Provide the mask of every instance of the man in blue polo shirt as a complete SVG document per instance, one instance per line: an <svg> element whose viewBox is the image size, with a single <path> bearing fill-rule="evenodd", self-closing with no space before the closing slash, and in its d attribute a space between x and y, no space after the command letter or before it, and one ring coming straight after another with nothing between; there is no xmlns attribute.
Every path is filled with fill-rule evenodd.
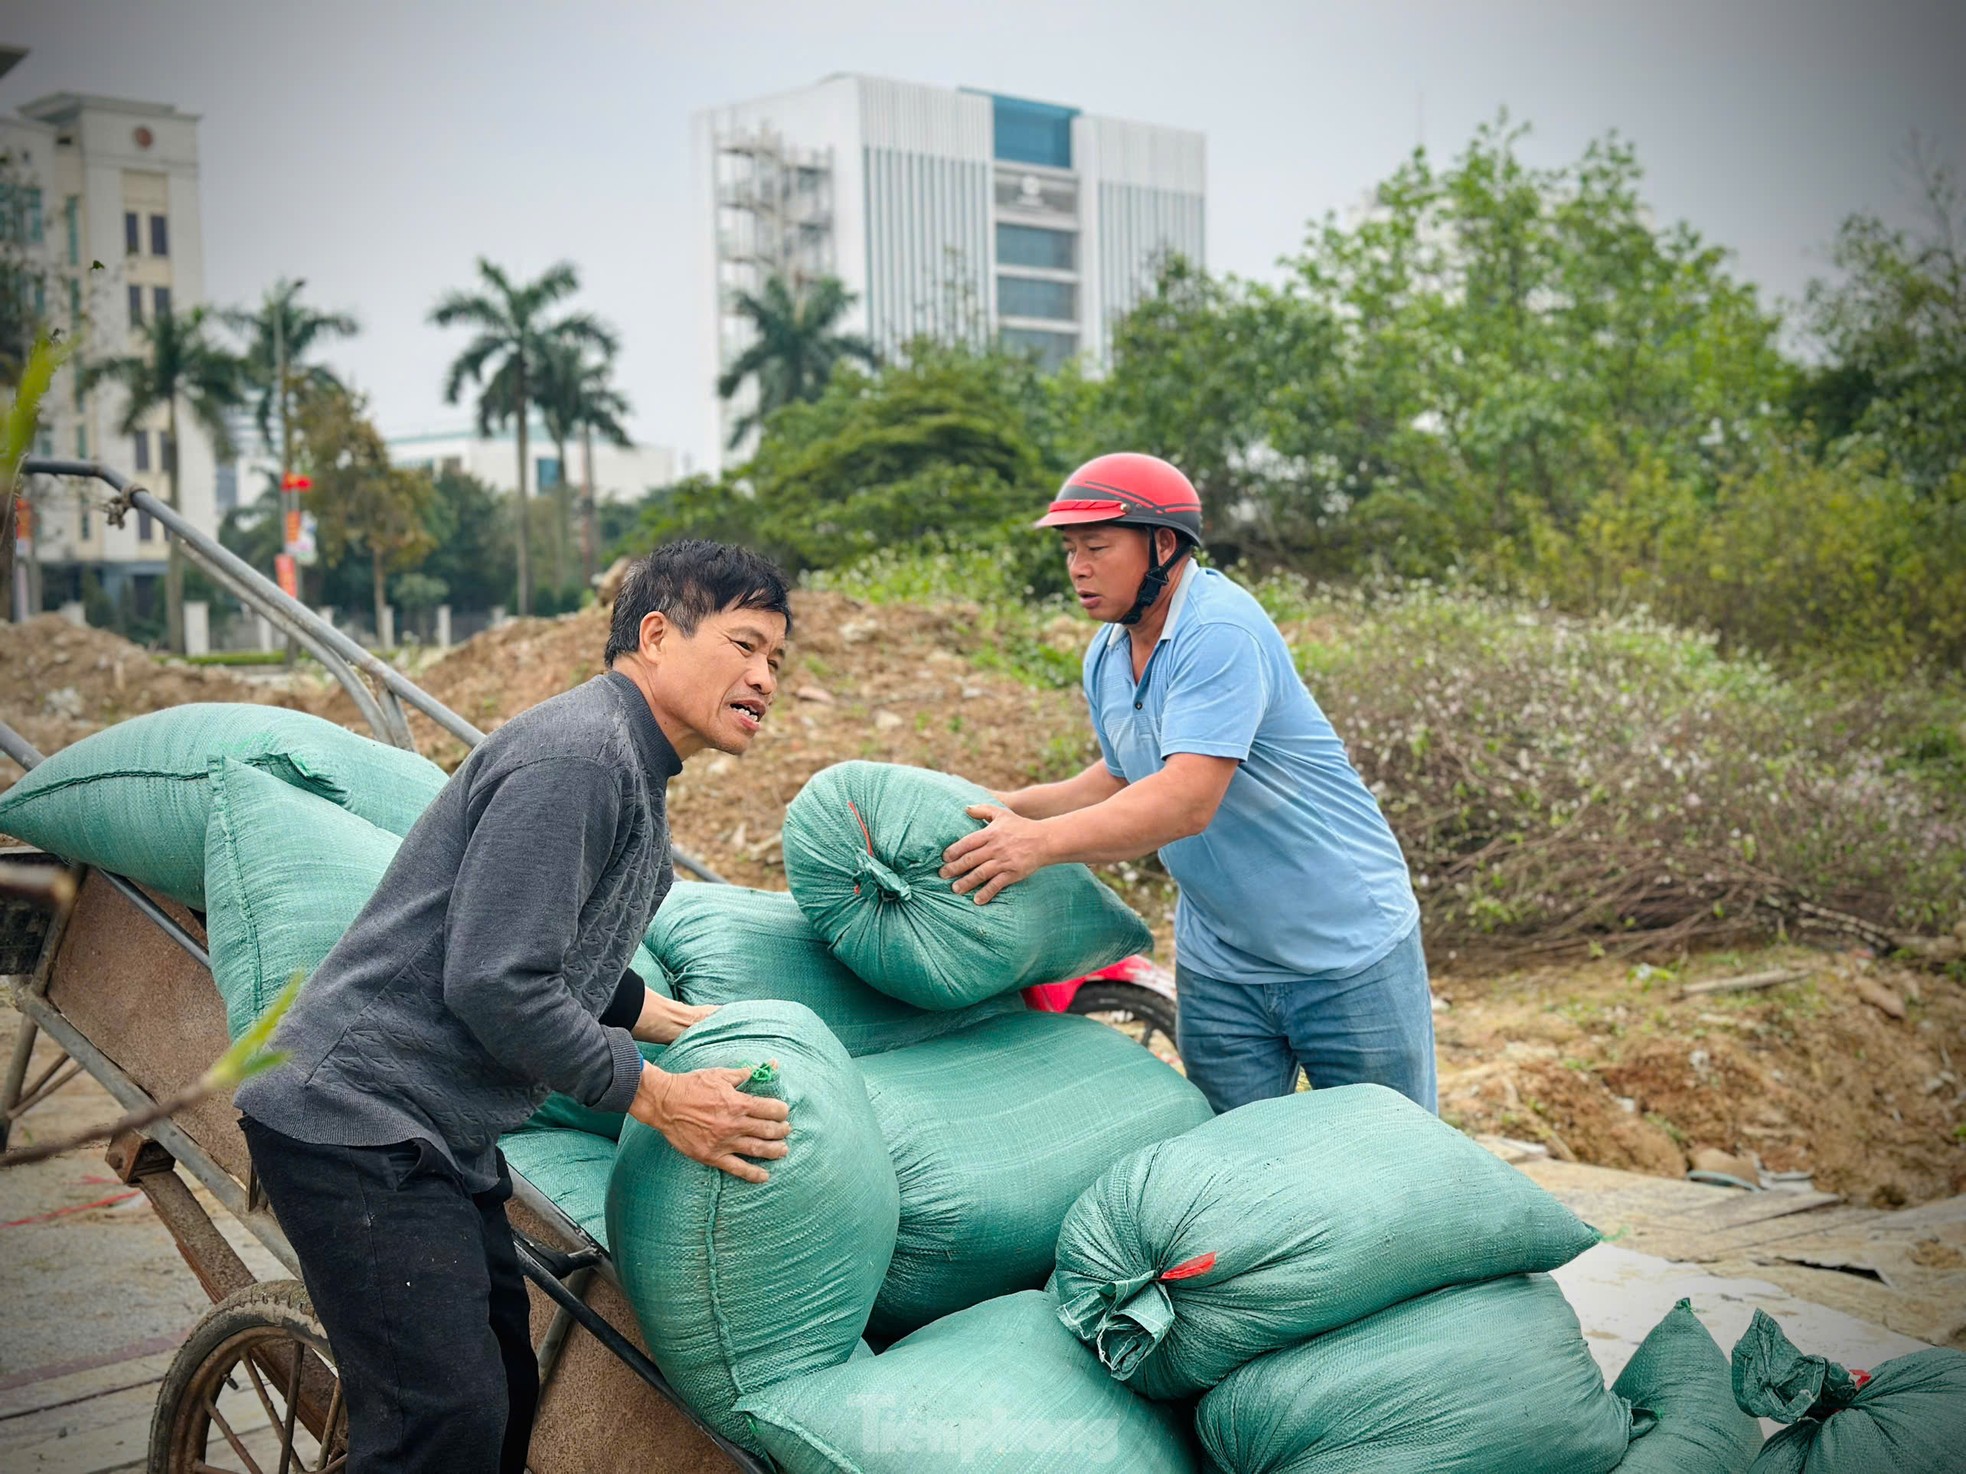
<svg viewBox="0 0 1966 1474"><path fill-rule="evenodd" d="M1181 889L1175 925L1180 1049L1188 1074L1218 1111L1294 1090L1300 1066L1314 1088L1370 1081L1396 1089L1431 1111L1437 1104L1430 989L1408 871L1396 839L1320 708L1299 677L1284 639L1252 595L1189 556L1201 539L1200 497L1178 468L1148 455L1117 454L1099 457L1073 473L1038 525L1060 528L1072 583L1084 608L1103 624L1085 655L1083 682L1103 758L1072 779L1020 789L968 812L988 825L948 848L942 875L980 904L1049 863L1116 863L1156 850Z"/></svg>

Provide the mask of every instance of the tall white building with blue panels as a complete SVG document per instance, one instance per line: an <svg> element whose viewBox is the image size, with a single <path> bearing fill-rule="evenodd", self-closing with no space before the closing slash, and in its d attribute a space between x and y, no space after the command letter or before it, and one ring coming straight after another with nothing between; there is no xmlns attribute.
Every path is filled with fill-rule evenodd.
<svg viewBox="0 0 1966 1474"><path fill-rule="evenodd" d="M1205 261L1205 146L1200 133L1092 116L1077 109L967 90L840 74L809 88L698 113L694 139L705 258L706 396L718 454L725 453L732 424L748 404L716 398L713 381L749 344L749 326L731 307L737 291L756 291L774 274L798 283L837 276L857 298L847 329L866 334L884 354L923 334L946 338L992 335L1052 366L1082 355L1095 369L1107 360L1113 321L1151 289L1160 262L1171 253Z"/></svg>

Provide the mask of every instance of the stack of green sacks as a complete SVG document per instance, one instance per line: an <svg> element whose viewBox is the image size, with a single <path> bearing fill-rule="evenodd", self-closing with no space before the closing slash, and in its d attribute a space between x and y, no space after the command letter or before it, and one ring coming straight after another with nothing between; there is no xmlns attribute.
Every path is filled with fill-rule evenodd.
<svg viewBox="0 0 1966 1474"><path fill-rule="evenodd" d="M1022 1012L977 1022L963 1031L858 1061L900 1185L900 1223L893 1261L873 1311L871 1335L888 1340L982 1301L1043 1285L1052 1268L1059 1228L1077 1196L1116 1161L1143 1146L1177 1135L1211 1117L1201 1092L1148 1050L1092 1019L1054 1013Z"/></svg>
<svg viewBox="0 0 1966 1474"><path fill-rule="evenodd" d="M1197 1431L1215 1466L1232 1474L1310 1474L1448 1467L1512 1474L1540 1471L1605 1474L1625 1455L1632 1429L1629 1402L1604 1388L1572 1310L1547 1275L1593 1244L1598 1236L1547 1193L1421 1108L1382 1086L1355 1085L1253 1103L1121 1161L1074 1205L1060 1234L1056 1283L1061 1319L1120 1381L1154 1400L1199 1399Z"/></svg>
<svg viewBox="0 0 1966 1474"><path fill-rule="evenodd" d="M929 1010L906 1003L870 987L833 956L791 895L731 885L684 884L672 888L647 931L647 943L673 996L691 1004L712 1005L769 999L799 1003L813 1010L854 1058L920 1043L1023 1006L1017 992L1000 993L963 1009Z"/></svg>
<svg viewBox="0 0 1966 1474"><path fill-rule="evenodd" d="M366 738L317 717L276 707L207 703L172 708L117 723L50 756L0 796L0 830L68 860L108 869L194 908L205 909L206 833L212 804L211 771L217 761L229 759L310 794L396 836L404 836L447 779L442 769L418 755Z"/></svg>
<svg viewBox="0 0 1966 1474"><path fill-rule="evenodd" d="M855 761L825 769L810 779L788 808L782 832L787 883L798 904L840 961L868 985L903 1001L927 1009L955 1009L1013 989L1074 978L1151 948L1151 935L1140 918L1082 865L1047 866L981 907L938 876L946 847L981 827L965 808L994 801L990 792L963 779L911 767Z"/></svg>

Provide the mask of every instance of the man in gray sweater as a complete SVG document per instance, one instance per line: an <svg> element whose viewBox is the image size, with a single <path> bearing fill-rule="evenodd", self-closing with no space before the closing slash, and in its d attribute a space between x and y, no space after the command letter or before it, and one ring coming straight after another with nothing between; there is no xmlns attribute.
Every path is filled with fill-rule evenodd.
<svg viewBox="0 0 1966 1474"><path fill-rule="evenodd" d="M601 1111L626 1112L660 1131L679 1153L754 1183L767 1179L759 1161L784 1157L790 1127L784 1103L742 1094L743 1069L670 1074L643 1060L636 1041L665 1044L710 1011L663 998L626 967L672 880L665 789L686 758L707 748L743 754L771 705L791 620L785 580L772 564L743 549L694 540L660 548L630 571L616 598L603 674L506 722L473 751L406 838L370 902L303 988L278 1037L290 1062L244 1085L236 1096L256 1172L291 1244L336 1357L349 1415L350 1474L494 1470L522 1474L538 1394L525 1291L503 1205L512 1187L496 1143L555 1089Z"/></svg>

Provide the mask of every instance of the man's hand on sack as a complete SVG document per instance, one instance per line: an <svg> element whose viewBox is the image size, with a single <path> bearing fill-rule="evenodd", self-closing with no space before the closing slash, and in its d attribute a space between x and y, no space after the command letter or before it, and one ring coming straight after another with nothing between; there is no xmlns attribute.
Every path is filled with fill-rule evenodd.
<svg viewBox="0 0 1966 1474"><path fill-rule="evenodd" d="M976 892L973 898L977 904L987 904L1008 886L1024 879L1053 861L1042 821L1027 819L999 806L980 804L966 808L968 817L987 821L986 827L956 841L945 850L939 876L955 881L952 888L958 895Z"/></svg>
<svg viewBox="0 0 1966 1474"><path fill-rule="evenodd" d="M690 1005L666 997L648 988L640 1016L630 1033L636 1041L666 1045L674 1042L687 1028L715 1013L715 1005Z"/></svg>
<svg viewBox="0 0 1966 1474"><path fill-rule="evenodd" d="M745 1094L736 1087L753 1076L747 1068L712 1068L676 1075L645 1064L629 1114L657 1130L684 1156L754 1184L768 1181L768 1173L749 1158L772 1160L787 1156L786 1138L790 1135L789 1109L783 1101Z"/></svg>

